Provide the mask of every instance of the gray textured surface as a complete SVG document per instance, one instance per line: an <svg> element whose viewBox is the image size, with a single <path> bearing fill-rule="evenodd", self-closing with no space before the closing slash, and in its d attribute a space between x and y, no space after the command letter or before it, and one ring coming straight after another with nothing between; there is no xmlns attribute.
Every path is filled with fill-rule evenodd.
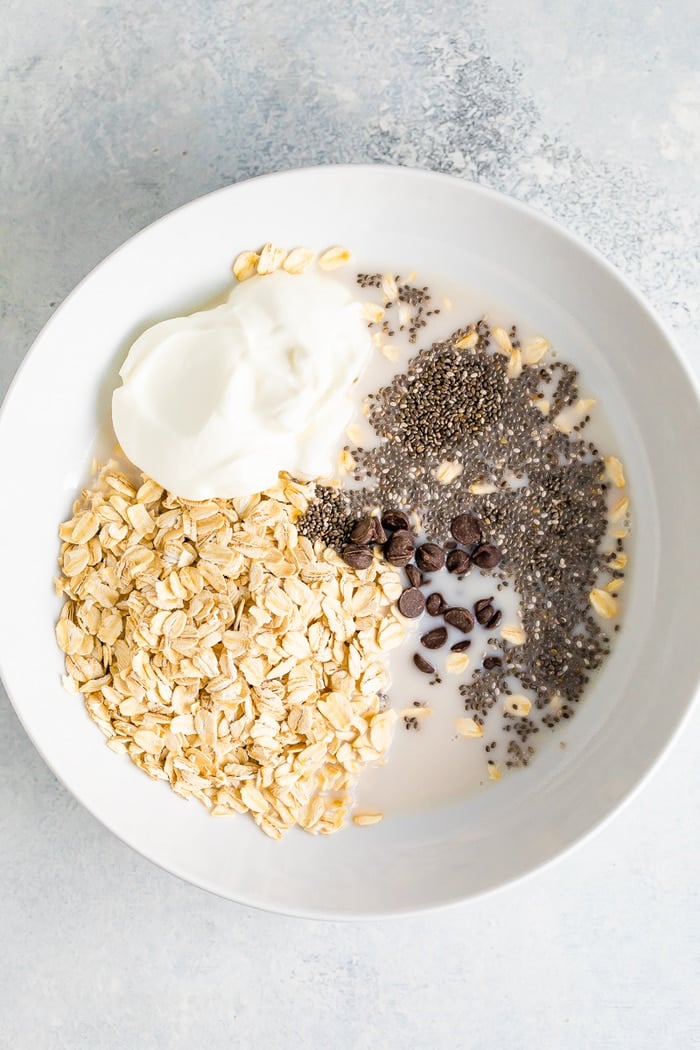
<svg viewBox="0 0 700 1050"><path fill-rule="evenodd" d="M637 283L674 328L689 359L698 370L700 75L697 62L698 12L691 0L550 3L363 1L351 5L263 0L198 0L107 3L101 0L9 0L3 11L0 196L1 392L51 309L102 256L148 222L190 198L235 180L271 170L327 161L389 161L437 168L483 182L528 201L585 236ZM700 923L698 713L651 782L614 822L574 855L515 889L453 912L382 925L309 924L247 911L208 896L155 869L108 834L60 788L26 738L3 694L0 698L0 1048L285 1048L465 1047L614 1048L700 1045Z"/></svg>

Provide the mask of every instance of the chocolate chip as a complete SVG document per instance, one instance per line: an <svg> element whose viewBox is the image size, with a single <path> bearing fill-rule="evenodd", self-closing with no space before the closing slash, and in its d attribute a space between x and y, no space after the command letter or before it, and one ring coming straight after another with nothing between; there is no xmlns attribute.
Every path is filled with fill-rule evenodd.
<svg viewBox="0 0 700 1050"><path fill-rule="evenodd" d="M456 607L447 609L444 614L444 618L447 623L455 627L467 635L474 627L474 619L469 609Z"/></svg>
<svg viewBox="0 0 700 1050"><path fill-rule="evenodd" d="M420 587L423 582L423 577L417 568L412 565L406 565L406 573L412 587Z"/></svg>
<svg viewBox="0 0 700 1050"><path fill-rule="evenodd" d="M437 591L429 595L426 602L426 606L428 613L432 616L440 616L448 607L447 603L442 596Z"/></svg>
<svg viewBox="0 0 700 1050"><path fill-rule="evenodd" d="M448 633L446 627L438 627L429 631L420 638L421 644L428 649L437 649L443 646L447 639Z"/></svg>
<svg viewBox="0 0 700 1050"><path fill-rule="evenodd" d="M502 662L501 659L495 656L487 656L483 662L483 667L487 670L491 670L496 667L501 666Z"/></svg>
<svg viewBox="0 0 700 1050"><path fill-rule="evenodd" d="M463 574L467 572L471 566L471 560L466 551L460 550L452 550L447 554L446 563L447 568L450 573Z"/></svg>
<svg viewBox="0 0 700 1050"><path fill-rule="evenodd" d="M480 568L487 569L491 569L495 567L500 563L502 555L499 549L495 546L491 544L481 544L472 554L472 561Z"/></svg>
<svg viewBox="0 0 700 1050"><path fill-rule="evenodd" d="M457 543L454 539L450 539L445 542L444 547L447 552L453 550L457 547Z"/></svg>
<svg viewBox="0 0 700 1050"><path fill-rule="evenodd" d="M495 610L492 604L493 597L478 600L474 606L474 610L477 622L483 626L487 626L492 617L494 616Z"/></svg>
<svg viewBox="0 0 700 1050"><path fill-rule="evenodd" d="M469 514L463 513L454 518L451 523L450 530L455 539L464 545L468 546L479 542L481 538L481 523L477 517Z"/></svg>
<svg viewBox="0 0 700 1050"><path fill-rule="evenodd" d="M385 543L387 539L387 534L382 526L379 518L375 516L372 517L373 527L373 536L372 538L374 543L381 544Z"/></svg>
<svg viewBox="0 0 700 1050"><path fill-rule="evenodd" d="M427 674L434 674L435 668L428 661L423 658L420 654L416 653L413 657L413 662L417 669Z"/></svg>
<svg viewBox="0 0 700 1050"><path fill-rule="evenodd" d="M496 610L493 615L485 625L488 629L492 629L498 626L502 619L502 614L501 610Z"/></svg>
<svg viewBox="0 0 700 1050"><path fill-rule="evenodd" d="M405 567L412 559L414 552L414 541L412 535L406 530L399 530L393 534L386 544L384 549L386 560L391 564L397 567Z"/></svg>
<svg viewBox="0 0 700 1050"><path fill-rule="evenodd" d="M356 521L351 531L350 536L351 540L358 544L367 544L375 542L375 524L376 519L369 515L367 515Z"/></svg>
<svg viewBox="0 0 700 1050"><path fill-rule="evenodd" d="M423 572L435 572L440 570L445 564L445 552L441 547L433 543L425 543L416 549L415 559L418 566Z"/></svg>
<svg viewBox="0 0 700 1050"><path fill-rule="evenodd" d="M369 534L369 543L386 543L386 533L382 527L382 523L373 513L372 516L368 516L370 521L372 530Z"/></svg>
<svg viewBox="0 0 700 1050"><path fill-rule="evenodd" d="M471 645L471 639L464 639L453 644L450 648L450 652L463 652L469 649Z"/></svg>
<svg viewBox="0 0 700 1050"><path fill-rule="evenodd" d="M406 514L401 511L395 510L384 511L381 519L381 523L384 528L389 531L406 530L409 528L409 520Z"/></svg>
<svg viewBox="0 0 700 1050"><path fill-rule="evenodd" d="M342 555L345 562L353 568L360 570L368 568L372 563L374 555L371 549L358 543L350 543L343 548Z"/></svg>
<svg viewBox="0 0 700 1050"><path fill-rule="evenodd" d="M425 608L426 603L425 598L421 591L414 586L403 591L398 600L398 608L402 615L408 618L415 618L421 615Z"/></svg>

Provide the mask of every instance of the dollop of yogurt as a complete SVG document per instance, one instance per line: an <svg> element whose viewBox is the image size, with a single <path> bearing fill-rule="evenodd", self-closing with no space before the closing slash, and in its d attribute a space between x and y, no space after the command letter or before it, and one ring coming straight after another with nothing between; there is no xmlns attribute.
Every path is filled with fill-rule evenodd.
<svg viewBox="0 0 700 1050"><path fill-rule="evenodd" d="M281 470L306 480L332 474L338 441L353 412L351 390L373 349L360 304L339 280L320 274L291 275L278 272L237 284L224 304L153 325L134 342L119 373L123 383L113 393L112 416L117 439L128 458L158 483L180 497L193 500L246 496L274 485Z"/></svg>

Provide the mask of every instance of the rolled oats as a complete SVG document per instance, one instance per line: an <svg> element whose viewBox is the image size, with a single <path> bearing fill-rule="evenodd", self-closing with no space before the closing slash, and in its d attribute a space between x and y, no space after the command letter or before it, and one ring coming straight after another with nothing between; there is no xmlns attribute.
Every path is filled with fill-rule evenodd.
<svg viewBox="0 0 700 1050"><path fill-rule="evenodd" d="M523 695L517 694L512 694L506 697L504 705L504 710L512 715L522 717L527 717L530 712L532 705L531 701Z"/></svg>
<svg viewBox="0 0 700 1050"><path fill-rule="evenodd" d="M257 269L260 257L257 252L249 251L244 251L239 254L234 261L232 271L237 280L242 282L252 277L257 273Z"/></svg>
<svg viewBox="0 0 700 1050"><path fill-rule="evenodd" d="M590 593L589 598L592 606L596 613L604 619L611 619L617 615L618 608L618 604L614 596L607 591L599 588L594 588Z"/></svg>
<svg viewBox="0 0 700 1050"><path fill-rule="evenodd" d="M381 289L385 298L389 302L394 302L398 297L398 288L395 277L390 274L384 274L381 284Z"/></svg>
<svg viewBox="0 0 700 1050"><path fill-rule="evenodd" d="M627 515L629 508L629 498L626 496L622 496L613 506L610 513L610 521L616 523L622 521Z"/></svg>
<svg viewBox="0 0 700 1050"><path fill-rule="evenodd" d="M514 348L511 353L507 368L507 377L513 379L517 378L521 375L523 367L523 362L521 352L518 348Z"/></svg>
<svg viewBox="0 0 700 1050"><path fill-rule="evenodd" d="M383 814L379 812L358 812L353 815L353 822L359 826L366 826L373 825L379 822L383 819Z"/></svg>
<svg viewBox="0 0 700 1050"><path fill-rule="evenodd" d="M490 481L480 480L469 485L469 492L475 495L485 495L492 494L498 491L498 487Z"/></svg>
<svg viewBox="0 0 700 1050"><path fill-rule="evenodd" d="M420 704L417 706L411 706L403 709L400 713L400 718L409 718L421 720L430 717L433 713L432 708Z"/></svg>
<svg viewBox="0 0 700 1050"><path fill-rule="evenodd" d="M492 330L492 335L497 345L498 352L508 357L512 354L513 348L510 338L505 330L501 327L494 327Z"/></svg>
<svg viewBox="0 0 700 1050"><path fill-rule="evenodd" d="M351 473L356 468L356 463L349 450L343 449L339 455L338 468L341 476Z"/></svg>
<svg viewBox="0 0 700 1050"><path fill-rule="evenodd" d="M483 727L472 718L461 717L456 720L455 724L458 733L462 736L468 738L481 738L483 735Z"/></svg>
<svg viewBox="0 0 700 1050"><path fill-rule="evenodd" d="M264 245L261 251L257 265L257 275L267 275L279 269L285 261L287 254L286 250L269 242Z"/></svg>
<svg viewBox="0 0 700 1050"><path fill-rule="evenodd" d="M624 488L626 483L623 465L619 458L613 456L609 456L604 459L607 475L617 488Z"/></svg>
<svg viewBox="0 0 700 1050"><path fill-rule="evenodd" d="M340 246L333 246L322 253L318 258L318 264L321 269L326 270L333 270L347 264L351 258L351 252L347 248Z"/></svg>
<svg viewBox="0 0 700 1050"><path fill-rule="evenodd" d="M525 644L527 637L523 629L516 625L506 625L500 631L501 637L506 641L515 646L517 646Z"/></svg>
<svg viewBox="0 0 700 1050"><path fill-rule="evenodd" d="M469 664L470 660L468 654L463 652L451 652L447 658L445 664L445 669L447 673L454 674L459 674L465 671Z"/></svg>
<svg viewBox="0 0 700 1050"><path fill-rule="evenodd" d="M388 680L382 653L401 642L406 627L392 607L403 587L397 571L375 562L363 571L354 571L332 550L299 535L294 522L305 509L313 489L282 476L277 487L249 499L194 503L174 497L145 476L137 487L111 463L75 504L73 518L61 526L59 593L65 598L55 634L66 657L65 689L82 694L87 710L115 752L125 753L152 778L166 780L179 795L199 799L215 816L247 811L266 834L276 839L295 823L313 833L329 834L341 827L351 806L354 781L366 764L382 758L390 744L397 714L383 707L382 693ZM356 814L358 823L377 822L379 814Z"/></svg>
<svg viewBox="0 0 700 1050"><path fill-rule="evenodd" d="M530 366L540 363L549 348L547 340L541 337L536 337L527 344L522 351L522 364Z"/></svg>
<svg viewBox="0 0 700 1050"><path fill-rule="evenodd" d="M299 247L291 250L282 263L282 268L287 272L295 275L304 273L314 261L314 253L311 249L303 247Z"/></svg>
<svg viewBox="0 0 700 1050"><path fill-rule="evenodd" d="M435 474L436 480L442 484L449 484L457 478L463 473L463 466L458 460L443 460L436 469Z"/></svg>
<svg viewBox="0 0 700 1050"><path fill-rule="evenodd" d="M385 312L384 308L377 304L370 302L365 302L362 306L362 318L371 324L377 324L381 322L385 316Z"/></svg>

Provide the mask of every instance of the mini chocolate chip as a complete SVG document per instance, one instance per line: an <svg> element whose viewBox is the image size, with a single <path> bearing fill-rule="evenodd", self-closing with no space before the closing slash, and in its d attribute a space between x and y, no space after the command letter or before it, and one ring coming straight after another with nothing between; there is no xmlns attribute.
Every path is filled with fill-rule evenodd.
<svg viewBox="0 0 700 1050"><path fill-rule="evenodd" d="M438 627L429 631L420 638L421 644L428 649L437 649L443 646L447 639L448 633L446 627Z"/></svg>
<svg viewBox="0 0 700 1050"><path fill-rule="evenodd" d="M456 607L447 609L444 614L444 618L447 623L455 627L467 635L474 627L474 619L470 611L465 608Z"/></svg>
<svg viewBox="0 0 700 1050"><path fill-rule="evenodd" d="M374 523L376 519L369 515L366 515L355 522L351 531L350 537L353 542L359 544L367 544L375 542L375 527Z"/></svg>
<svg viewBox="0 0 700 1050"><path fill-rule="evenodd" d="M487 626L489 622L496 612L492 604L493 598L481 599L475 603L474 609L477 622L483 626Z"/></svg>
<svg viewBox="0 0 700 1050"><path fill-rule="evenodd" d="M403 591L398 600L398 608L402 615L408 618L415 618L421 615L425 608L425 598L421 591L414 586Z"/></svg>
<svg viewBox="0 0 700 1050"><path fill-rule="evenodd" d="M486 670L490 670L496 667L501 666L502 663L501 659L495 656L487 656L483 662L483 666Z"/></svg>
<svg viewBox="0 0 700 1050"><path fill-rule="evenodd" d="M381 544L385 543L387 539L387 534L382 526L379 518L375 516L372 517L373 527L373 535L372 540L374 543Z"/></svg>
<svg viewBox="0 0 700 1050"><path fill-rule="evenodd" d="M384 528L389 531L406 530L409 528L409 520L406 514L401 511L395 510L389 510L384 512L381 519L381 523Z"/></svg>
<svg viewBox="0 0 700 1050"><path fill-rule="evenodd" d="M371 549L358 543L350 543L343 548L342 555L345 562L353 568L359 570L368 568L372 563L374 555Z"/></svg>
<svg viewBox="0 0 700 1050"><path fill-rule="evenodd" d="M501 610L496 610L485 626L489 629L493 629L499 625L502 619L502 614Z"/></svg>
<svg viewBox="0 0 700 1050"><path fill-rule="evenodd" d="M423 578L418 569L414 566L410 564L406 566L406 573L412 587L416 588L421 586L423 582Z"/></svg>
<svg viewBox="0 0 700 1050"><path fill-rule="evenodd" d="M464 545L468 546L479 542L481 538L481 523L477 517L471 514L463 513L454 518L451 523L450 528L451 532L455 539Z"/></svg>
<svg viewBox="0 0 700 1050"><path fill-rule="evenodd" d="M472 554L472 561L480 568L487 569L491 569L495 567L500 563L502 555L500 551L496 546L487 543L479 546Z"/></svg>
<svg viewBox="0 0 700 1050"><path fill-rule="evenodd" d="M417 669L427 674L432 674L435 672L435 668L428 661L423 658L420 654L416 653L413 657L413 661Z"/></svg>
<svg viewBox="0 0 700 1050"><path fill-rule="evenodd" d="M412 535L406 530L399 530L393 534L386 544L384 550L386 560L391 564L397 567L405 567L412 559L414 552L414 541Z"/></svg>
<svg viewBox="0 0 700 1050"><path fill-rule="evenodd" d="M421 570L425 572L435 572L441 569L445 563L445 552L438 544L426 543L416 549L415 557L416 563Z"/></svg>
<svg viewBox="0 0 700 1050"><path fill-rule="evenodd" d="M465 639L455 643L450 647L450 651L455 652L463 652L469 649L471 645L471 639Z"/></svg>
<svg viewBox="0 0 700 1050"><path fill-rule="evenodd" d="M426 602L426 606L428 613L432 616L440 616L448 607L447 603L442 596L437 591L429 595Z"/></svg>
<svg viewBox="0 0 700 1050"><path fill-rule="evenodd" d="M453 539L450 539L445 542L444 547L446 551L450 551L454 550L457 546L457 542Z"/></svg>
<svg viewBox="0 0 700 1050"><path fill-rule="evenodd" d="M450 573L463 574L467 572L471 566L471 560L466 551L460 550L452 550L447 554L446 563L447 568Z"/></svg>

